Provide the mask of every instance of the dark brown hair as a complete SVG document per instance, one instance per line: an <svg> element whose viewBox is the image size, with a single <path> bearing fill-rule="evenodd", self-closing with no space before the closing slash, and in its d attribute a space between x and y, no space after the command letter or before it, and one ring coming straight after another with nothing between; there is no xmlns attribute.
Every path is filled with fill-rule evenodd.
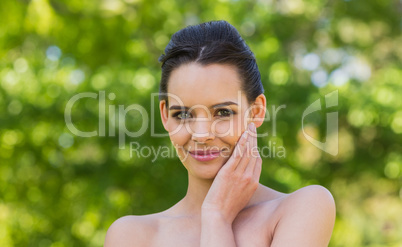
<svg viewBox="0 0 402 247"><path fill-rule="evenodd" d="M182 65L194 62L202 65L217 64L225 64L235 66L242 81L241 89L246 95L249 104L254 102L257 96L264 92L259 70L256 61L255 56L237 31L232 25L225 21L212 21L192 26L189 26L173 34L170 41L165 48L165 54L161 55L159 59L161 63L162 72L159 95L159 100L167 100L167 91L169 78L173 70L178 68Z"/></svg>

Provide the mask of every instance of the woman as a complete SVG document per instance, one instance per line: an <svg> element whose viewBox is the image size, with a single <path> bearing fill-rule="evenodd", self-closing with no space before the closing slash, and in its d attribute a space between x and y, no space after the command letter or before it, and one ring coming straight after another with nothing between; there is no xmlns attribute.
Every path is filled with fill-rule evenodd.
<svg viewBox="0 0 402 247"><path fill-rule="evenodd" d="M331 194L325 188L315 185L302 188L290 194L281 193L259 183L262 162L257 147L256 128L262 125L265 114L266 101L256 61L253 54L235 28L225 21L214 21L184 28L173 35L160 60L162 64L162 75L160 87L160 109L163 126L167 130L182 163L188 171L188 190L184 198L172 207L162 212L143 216L125 216L115 221L107 232L105 246L175 246L230 247L228 246L277 246L320 247L328 245L335 220L335 205Z"/></svg>

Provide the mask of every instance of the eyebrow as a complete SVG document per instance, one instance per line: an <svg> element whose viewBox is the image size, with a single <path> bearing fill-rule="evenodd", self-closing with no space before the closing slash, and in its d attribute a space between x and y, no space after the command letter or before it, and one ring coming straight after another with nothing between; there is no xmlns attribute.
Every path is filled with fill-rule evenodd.
<svg viewBox="0 0 402 247"><path fill-rule="evenodd" d="M228 101L220 103L210 106L209 108L217 108L225 106L234 105L239 105L236 103L231 101ZM190 108L190 107L174 105L170 107L169 110L189 110Z"/></svg>

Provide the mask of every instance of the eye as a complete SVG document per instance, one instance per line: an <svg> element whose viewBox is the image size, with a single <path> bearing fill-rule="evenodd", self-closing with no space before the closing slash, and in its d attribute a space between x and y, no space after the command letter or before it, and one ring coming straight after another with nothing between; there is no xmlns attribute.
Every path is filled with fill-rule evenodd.
<svg viewBox="0 0 402 247"><path fill-rule="evenodd" d="M179 119L186 119L191 117L191 116L190 112L186 111L180 111L175 113L171 116L176 118Z"/></svg>
<svg viewBox="0 0 402 247"><path fill-rule="evenodd" d="M223 117L228 117L235 114L234 111L233 111L230 109L223 108L225 109L218 109L217 111L217 115Z"/></svg>
<svg viewBox="0 0 402 247"><path fill-rule="evenodd" d="M180 111L173 113L172 116L173 117L180 120L184 119L188 119L192 117L191 113L188 111ZM219 109L216 111L216 115L220 117L230 117L230 116L235 114L235 112L230 109L222 108L223 109Z"/></svg>

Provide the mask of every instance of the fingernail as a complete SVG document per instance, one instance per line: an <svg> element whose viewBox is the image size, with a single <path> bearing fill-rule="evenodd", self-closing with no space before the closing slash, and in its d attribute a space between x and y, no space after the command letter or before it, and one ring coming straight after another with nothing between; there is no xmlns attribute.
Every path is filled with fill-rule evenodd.
<svg viewBox="0 0 402 247"><path fill-rule="evenodd" d="M248 133L248 131L246 130L243 135L243 136L246 140Z"/></svg>
<svg viewBox="0 0 402 247"><path fill-rule="evenodd" d="M254 124L252 121L249 125L249 130L252 131L254 130Z"/></svg>

